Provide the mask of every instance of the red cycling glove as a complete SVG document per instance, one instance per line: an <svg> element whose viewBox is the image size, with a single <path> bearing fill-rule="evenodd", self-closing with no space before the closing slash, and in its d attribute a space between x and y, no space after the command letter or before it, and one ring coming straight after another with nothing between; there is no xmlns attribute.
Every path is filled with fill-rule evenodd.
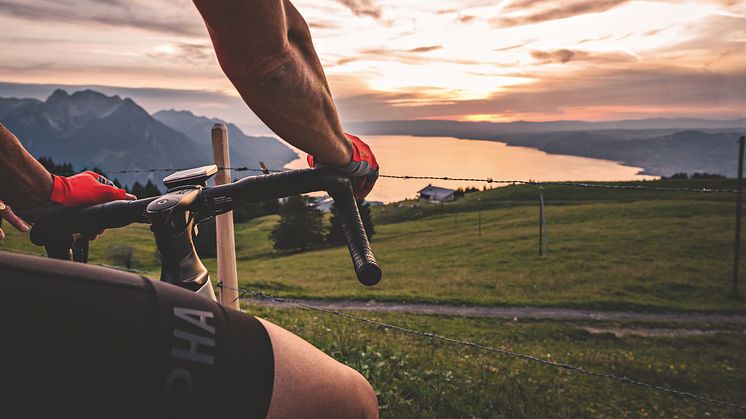
<svg viewBox="0 0 746 419"><path fill-rule="evenodd" d="M112 182L103 176L91 171L87 171L70 177L53 176L53 186L49 201L37 207L28 209L17 209L16 213L25 220L33 223L41 219L55 214L64 209L97 204L117 200L134 199L134 197L129 197L124 189L117 188Z"/></svg>
<svg viewBox="0 0 746 419"><path fill-rule="evenodd" d="M92 205L110 201L126 199L126 190L118 188L109 180L103 176L91 171L88 171L69 177L54 176L54 184L50 198L51 201L65 207L76 207Z"/></svg>
<svg viewBox="0 0 746 419"><path fill-rule="evenodd" d="M379 167L375 157L369 146L358 137L347 133L344 134L350 141L353 147L353 154L351 162L347 165L342 167L334 167L338 170L351 178L355 198L359 200L364 199L370 192L375 184L378 177ZM323 166L323 164L315 161L313 155L307 155L307 162L311 168Z"/></svg>

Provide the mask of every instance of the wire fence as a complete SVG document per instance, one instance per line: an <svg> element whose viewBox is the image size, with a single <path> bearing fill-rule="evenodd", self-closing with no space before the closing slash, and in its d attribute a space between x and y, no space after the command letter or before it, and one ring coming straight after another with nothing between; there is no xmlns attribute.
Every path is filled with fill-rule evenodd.
<svg viewBox="0 0 746 419"><path fill-rule="evenodd" d="M567 363L554 362L507 349L488 346L473 342L440 335L433 332L413 329L327 308L319 307L291 299L273 296L262 291L228 287L218 282L218 287L237 291L241 297L249 296L288 305L292 305L349 319L369 325L423 338L435 340L519 359L545 366L588 376L605 379L671 395L694 401L712 404L746 411L746 406L716 399L703 395L648 383L625 376L592 370ZM580 182L523 180L518 179L464 178L444 176L425 176L380 174L379 177L384 178L408 180L431 180L473 182L510 185L564 186L582 188L594 188L612 190L629 190L663 192L718 193L739 194L739 190L708 188L651 186L638 184L629 185ZM111 171L100 169L108 175L123 174L136 174L180 171L184 168L163 168L159 169L118 170ZM252 172L268 174L274 172L283 172L287 170L271 170L264 168L244 167L219 167L219 169L237 172ZM100 265L143 275L153 275L149 272L107 265Z"/></svg>
<svg viewBox="0 0 746 419"><path fill-rule="evenodd" d="M262 291L228 287L219 282L217 287L238 291L239 295L253 297L285 304L292 305L353 320L380 328L389 329L406 334L489 352L520 359L548 367L556 368L584 375L611 380L622 383L632 385L654 391L658 391L691 400L733 408L746 411L746 406L716 399L707 396L644 382L629 377L591 370L576 365L545 360L534 356L513 351L507 349L488 346L469 341L447 337L430 331L422 331L388 323L332 309L314 306L297 300L273 296Z"/></svg>
<svg viewBox="0 0 746 419"><path fill-rule="evenodd" d="M545 360L535 356L513 351L508 349L489 346L470 341L448 337L433 332L413 329L341 311L312 305L304 302L282 297L273 296L262 291L228 287L219 281L216 286L220 289L230 289L238 292L240 297L252 297L284 304L291 305L348 319L383 329L389 329L405 334L493 353L534 363L542 366L559 369L583 375L610 380L620 383L631 385L652 391L656 391L694 401L705 403L746 411L746 406L717 399L704 395L644 382L630 377L592 370L571 364ZM153 275L151 272L103 264L94 265L111 268L142 275ZM14 250L17 253L39 256L39 254Z"/></svg>
<svg viewBox="0 0 746 419"><path fill-rule="evenodd" d="M632 185L561 181L543 181L519 179L479 178L465 178L445 176L390 175L386 174L379 174L380 178L408 180L430 180L474 182L509 185L565 186L581 188L590 188L614 190L628 190L670 192L718 193L738 194L739 190L733 189L710 188L704 187L672 187L652 186L636 184ZM138 174L164 172L174 172L189 169L187 168L164 168L159 169L116 170L112 171L101 169L106 175L117 174ZM229 170L235 172L253 172L265 174L283 172L289 170L265 169L242 166L240 167L219 167L218 170ZM58 173L62 176L75 173Z"/></svg>

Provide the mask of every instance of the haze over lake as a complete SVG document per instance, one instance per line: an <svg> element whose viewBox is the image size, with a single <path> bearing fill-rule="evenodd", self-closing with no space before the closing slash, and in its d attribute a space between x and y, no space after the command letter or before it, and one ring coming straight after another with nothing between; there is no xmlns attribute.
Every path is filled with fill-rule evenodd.
<svg viewBox="0 0 746 419"><path fill-rule="evenodd" d="M509 146L497 141L464 140L451 137L420 137L396 135L369 136L362 138L371 146L381 166L381 175L441 176L465 178L486 178L516 180L557 181L610 181L655 179L655 176L639 175L640 168L626 166L610 161L570 156L554 155L530 148ZM459 187L475 186L481 189L487 183L437 180L408 180L380 178L368 199L387 203L415 197L417 192L429 184L455 189ZM285 167L294 169L307 167L305 153L300 153L302 157L290 163ZM492 183L493 188L505 185Z"/></svg>

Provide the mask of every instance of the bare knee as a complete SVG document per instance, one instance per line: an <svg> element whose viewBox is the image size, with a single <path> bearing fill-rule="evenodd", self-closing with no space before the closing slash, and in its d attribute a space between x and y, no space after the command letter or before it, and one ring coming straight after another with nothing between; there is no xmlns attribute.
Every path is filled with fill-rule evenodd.
<svg viewBox="0 0 746 419"><path fill-rule="evenodd" d="M352 375L350 388L354 390L354 394L351 394L348 400L356 406L349 411L356 413L355 417L368 419L371 418L378 418L378 404L376 395L372 387L366 379L358 372L350 368L350 371Z"/></svg>
<svg viewBox="0 0 746 419"><path fill-rule="evenodd" d="M376 395L368 381L358 372L340 363L339 368L343 370L339 380L334 384L334 389L325 395L325 400L321 400L313 406L307 406L314 412L308 411L310 417L316 417L328 419L340 418L371 419L378 418L378 407Z"/></svg>
<svg viewBox="0 0 746 419"><path fill-rule="evenodd" d="M258 319L264 324L272 343L275 360L275 375L272 398L268 415L269 419L298 417L331 419L336 418L378 418L378 408L376 395L368 382L360 373L328 356L299 337L276 325L262 319Z"/></svg>
<svg viewBox="0 0 746 419"><path fill-rule="evenodd" d="M308 418L341 419L378 419L378 404L374 390L365 378L355 370L340 363L336 381L326 386L324 392L317 392L317 396L310 402L304 404L303 416Z"/></svg>

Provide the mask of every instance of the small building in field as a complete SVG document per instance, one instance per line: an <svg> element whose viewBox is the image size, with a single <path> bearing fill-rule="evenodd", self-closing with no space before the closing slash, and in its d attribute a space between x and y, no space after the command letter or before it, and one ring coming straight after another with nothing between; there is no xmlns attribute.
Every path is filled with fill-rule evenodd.
<svg viewBox="0 0 746 419"><path fill-rule="evenodd" d="M334 204L334 199L327 195L312 197L312 201L311 203L315 208L324 213L331 212L331 208ZM381 206L385 204L380 201L369 201L365 200L364 203L370 206Z"/></svg>
<svg viewBox="0 0 746 419"><path fill-rule="evenodd" d="M318 210L326 213L331 211L331 208L334 203L333 199L328 195L313 197L313 204Z"/></svg>
<svg viewBox="0 0 746 419"><path fill-rule="evenodd" d="M458 196L458 191L456 190L439 187L431 185L428 186L419 191L418 192L418 199L431 202L443 202L454 201Z"/></svg>

